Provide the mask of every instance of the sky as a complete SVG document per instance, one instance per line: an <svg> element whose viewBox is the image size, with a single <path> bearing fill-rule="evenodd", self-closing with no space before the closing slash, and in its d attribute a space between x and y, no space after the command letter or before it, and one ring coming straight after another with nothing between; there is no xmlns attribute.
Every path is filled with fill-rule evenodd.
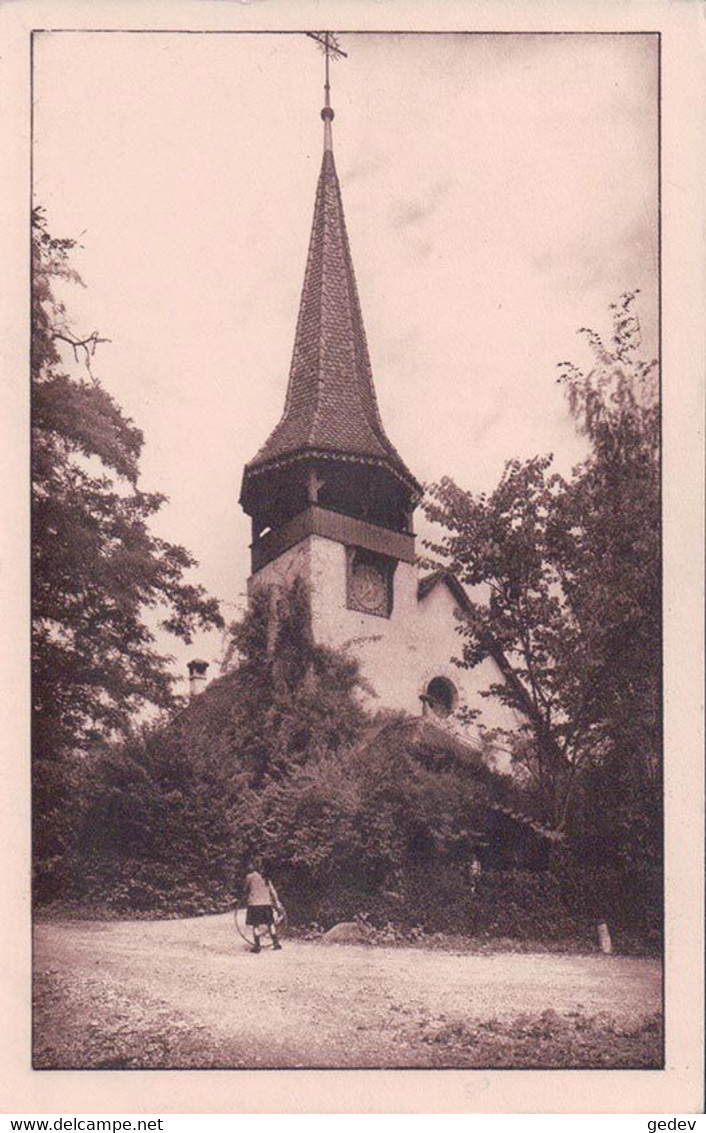
<svg viewBox="0 0 706 1133"><path fill-rule="evenodd" d="M627 290L641 289L639 308L646 354L657 351L657 37L634 35L350 34L340 37L348 57L331 66L334 148L381 414L388 434L415 476L427 483L447 474L472 492L493 490L507 460L554 452L557 469L567 473L585 452L556 379L558 362L591 360L577 331L582 325L610 333L609 305ZM93 372L145 434L141 486L170 497L152 524L156 534L187 547L201 564L192 576L223 601L227 619L243 608L249 565L249 522L238 505L242 469L274 427L283 407L322 148L323 58L312 41L301 34L49 33L34 37L34 197L44 206L51 234L81 241L73 260L87 287L62 293L78 333L97 330L111 341L100 346ZM180 674L196 655L216 663L223 646L217 633L188 647L160 638Z"/></svg>

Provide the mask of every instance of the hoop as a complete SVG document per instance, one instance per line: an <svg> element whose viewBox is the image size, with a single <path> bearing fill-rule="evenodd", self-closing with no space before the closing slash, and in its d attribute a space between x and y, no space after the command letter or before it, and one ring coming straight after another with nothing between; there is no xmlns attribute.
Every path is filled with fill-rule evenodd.
<svg viewBox="0 0 706 1133"><path fill-rule="evenodd" d="M239 905L234 910L234 925L239 936L250 946L254 946L255 940L252 926L246 925L247 906ZM273 927L280 931L286 930L287 924L287 916L286 911L282 905L280 914L273 908ZM268 936L260 938L261 947L273 947L273 940Z"/></svg>

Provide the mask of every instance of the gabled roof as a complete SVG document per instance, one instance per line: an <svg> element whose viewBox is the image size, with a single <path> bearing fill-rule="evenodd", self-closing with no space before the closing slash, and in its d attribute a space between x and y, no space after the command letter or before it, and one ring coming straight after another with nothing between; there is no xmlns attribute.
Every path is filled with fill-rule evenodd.
<svg viewBox="0 0 706 1133"><path fill-rule="evenodd" d="M417 594L418 600L422 600L439 584L445 584L461 608L466 611L469 609L470 603L468 596L462 585L452 573L440 569L425 576L419 580Z"/></svg>
<svg viewBox="0 0 706 1133"><path fill-rule="evenodd" d="M332 149L325 149L318 183L313 222L284 412L278 425L245 470L245 479L266 467L305 456L340 457L385 466L417 492L421 490L386 435L379 413L345 222L339 184Z"/></svg>

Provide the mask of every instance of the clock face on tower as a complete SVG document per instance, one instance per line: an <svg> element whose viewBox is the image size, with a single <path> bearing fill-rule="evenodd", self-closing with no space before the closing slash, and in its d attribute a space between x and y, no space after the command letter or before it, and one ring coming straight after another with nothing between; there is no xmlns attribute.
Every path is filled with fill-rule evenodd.
<svg viewBox="0 0 706 1133"><path fill-rule="evenodd" d="M361 563L353 567L352 580L352 592L355 599L363 608L374 612L379 611L386 601L387 581L383 572L376 566L372 564Z"/></svg>
<svg viewBox="0 0 706 1133"><path fill-rule="evenodd" d="M351 608L379 616L389 617L391 610L391 562L383 557L360 551L349 551L349 561L347 593L347 605Z"/></svg>

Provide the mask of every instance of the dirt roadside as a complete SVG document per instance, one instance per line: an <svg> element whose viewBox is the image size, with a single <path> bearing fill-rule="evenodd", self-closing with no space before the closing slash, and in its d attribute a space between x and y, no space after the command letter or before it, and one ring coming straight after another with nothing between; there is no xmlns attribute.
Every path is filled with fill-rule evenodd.
<svg viewBox="0 0 706 1133"><path fill-rule="evenodd" d="M535 954L458 954L413 948L380 948L287 941L282 952L252 956L236 935L230 914L176 921L38 923L35 933L34 1067L39 1068L275 1067L508 1066L658 1066L662 1060L658 1015L661 1005L660 965L653 959L595 955Z"/></svg>

